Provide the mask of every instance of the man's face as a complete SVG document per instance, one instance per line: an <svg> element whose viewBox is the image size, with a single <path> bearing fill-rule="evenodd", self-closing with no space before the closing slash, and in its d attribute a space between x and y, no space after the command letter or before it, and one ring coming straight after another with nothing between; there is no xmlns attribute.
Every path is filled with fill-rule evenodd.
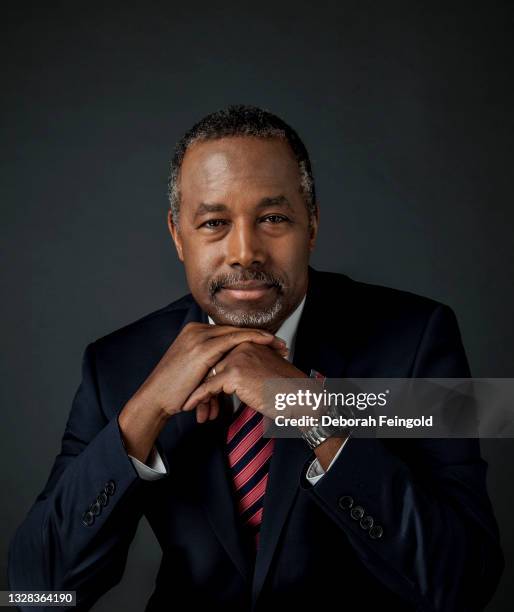
<svg viewBox="0 0 514 612"><path fill-rule="evenodd" d="M288 144L280 139L261 139L253 137L229 137L217 140L195 143L188 149L184 158L179 179L181 195L179 227L175 227L169 211L168 223L180 260L184 263L188 285L197 303L217 324L261 328L274 333L302 300L307 289L309 256L314 247L318 225L318 216L312 219L310 230L307 208L300 190L300 176L297 162Z"/></svg>

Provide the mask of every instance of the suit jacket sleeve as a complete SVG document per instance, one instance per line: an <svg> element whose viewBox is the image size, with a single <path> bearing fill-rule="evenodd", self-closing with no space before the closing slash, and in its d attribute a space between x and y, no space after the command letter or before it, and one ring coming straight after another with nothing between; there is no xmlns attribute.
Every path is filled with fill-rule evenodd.
<svg viewBox="0 0 514 612"><path fill-rule="evenodd" d="M310 488L301 474L300 484L345 533L359 558L377 579L421 610L434 612L464 610L469 611L482 610L494 592L504 567L497 526L486 489L487 463L481 458L478 439L416 439L394 440L396 452L382 440L350 437L344 451L316 486ZM411 370L413 377L463 378L470 374L455 315L449 307L438 304L427 321ZM362 512L381 528L370 531L369 521L359 519Z"/></svg>
<svg viewBox="0 0 514 612"><path fill-rule="evenodd" d="M116 414L108 418L101 408L95 377L94 343L86 348L83 359L82 380L74 398L62 440L61 450L54 463L48 481L10 543L8 569L9 587L14 590L77 590L78 609L87 609L105 592L120 581L125 567L128 551L142 513L142 494L145 486L151 486L139 477L125 449Z"/></svg>

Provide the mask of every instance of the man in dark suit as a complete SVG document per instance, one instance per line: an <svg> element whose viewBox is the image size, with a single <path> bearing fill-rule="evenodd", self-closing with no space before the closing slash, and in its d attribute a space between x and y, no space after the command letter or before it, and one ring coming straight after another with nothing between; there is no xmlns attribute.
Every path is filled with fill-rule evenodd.
<svg viewBox="0 0 514 612"><path fill-rule="evenodd" d="M306 377L314 371L330 378L469 377L469 371L455 316L449 307L413 294L357 282L344 275L316 270L308 263L317 235L319 216L308 155L297 134L276 116L253 107L231 107L202 119L178 143L171 166L169 227L192 293L90 344L84 354L83 375L49 479L12 541L9 556L9 588L76 590L79 609L87 609L122 577L130 544L142 515L146 516L164 552L148 611L194 608L231 611L264 610L275 604L288 604L301 611L336 605L341 608L449 611L482 610L494 591L504 566L498 532L486 487L486 467L476 439L362 439L351 437L267 438L261 434L264 409L259 391L265 379Z"/></svg>

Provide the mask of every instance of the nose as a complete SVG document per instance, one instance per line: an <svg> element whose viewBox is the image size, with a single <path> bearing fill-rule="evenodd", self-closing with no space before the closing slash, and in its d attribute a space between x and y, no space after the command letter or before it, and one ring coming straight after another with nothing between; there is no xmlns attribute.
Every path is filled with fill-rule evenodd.
<svg viewBox="0 0 514 612"><path fill-rule="evenodd" d="M239 224L235 224L229 233L227 240L227 263L232 266L239 265L244 268L263 264L265 257L264 250L264 246L258 235L256 230L250 222L244 222Z"/></svg>

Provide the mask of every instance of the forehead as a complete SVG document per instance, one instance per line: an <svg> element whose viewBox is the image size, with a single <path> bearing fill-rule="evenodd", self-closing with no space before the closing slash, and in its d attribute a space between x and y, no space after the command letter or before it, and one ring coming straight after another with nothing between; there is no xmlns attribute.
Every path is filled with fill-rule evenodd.
<svg viewBox="0 0 514 612"><path fill-rule="evenodd" d="M255 137L232 137L194 143L186 152L181 169L180 184L183 200L193 195L196 199L209 192L225 192L233 188L239 189L244 185L246 189L278 189L291 191L298 191L300 179L298 165L290 146L284 140L277 138L264 139Z"/></svg>

